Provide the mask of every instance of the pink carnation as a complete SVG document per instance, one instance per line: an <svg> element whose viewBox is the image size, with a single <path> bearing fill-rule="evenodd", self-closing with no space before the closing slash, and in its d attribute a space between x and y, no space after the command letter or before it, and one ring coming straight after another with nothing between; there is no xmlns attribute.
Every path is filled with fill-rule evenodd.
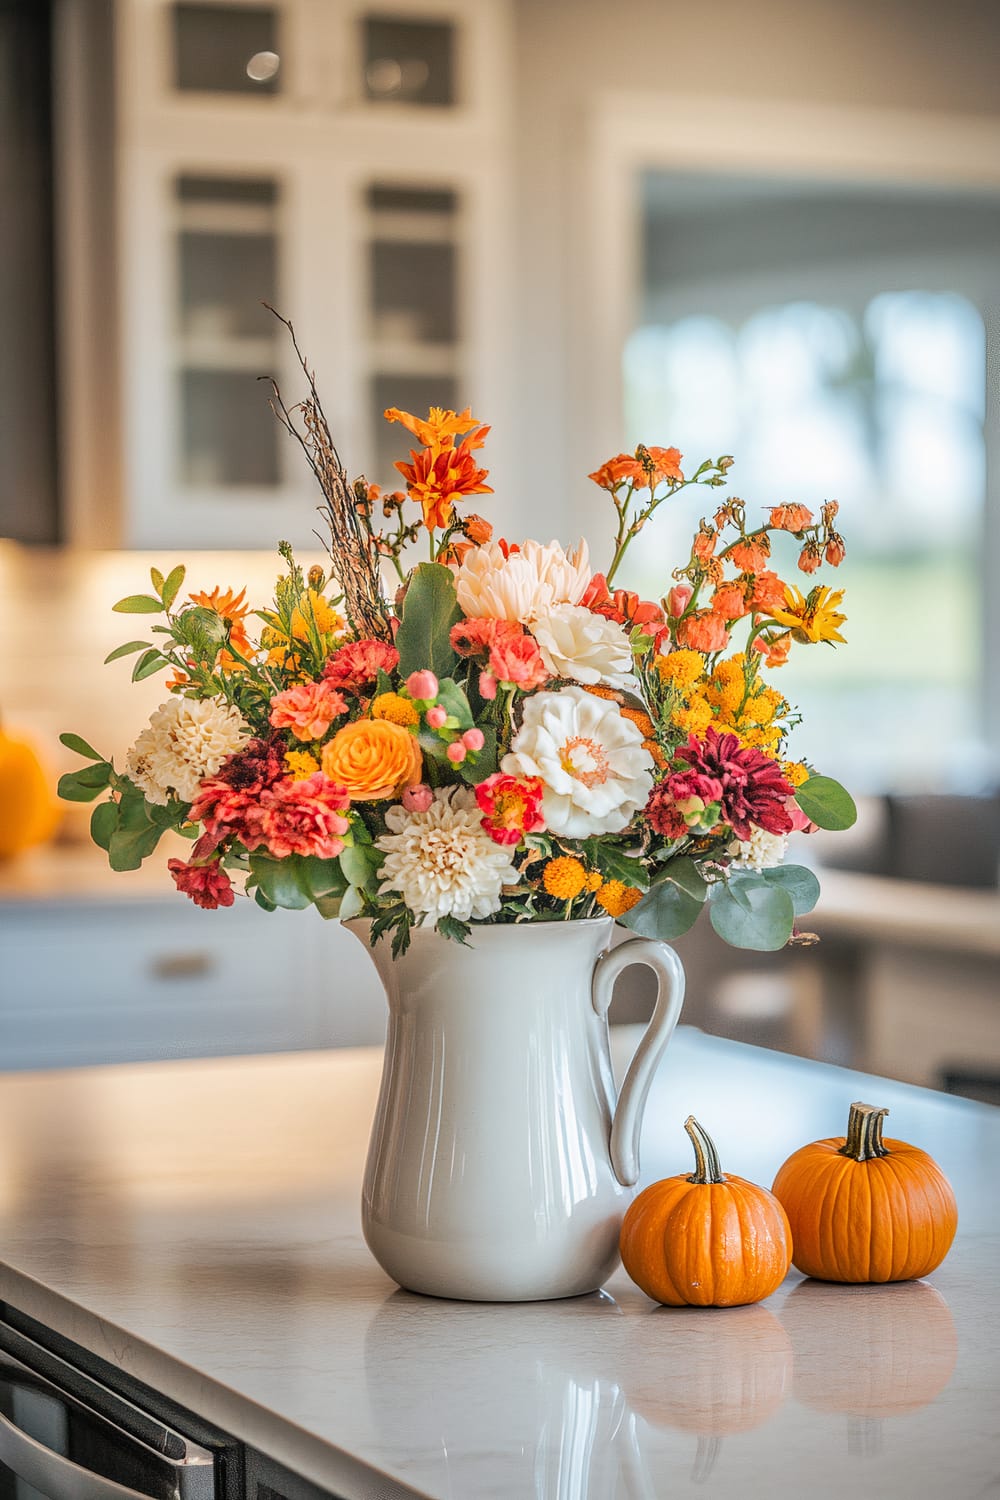
<svg viewBox="0 0 1000 1500"><path fill-rule="evenodd" d="M667 784L670 794L676 802L682 802L695 797L700 799L706 804L721 801L723 793L722 783L716 778L694 770L675 773L668 778Z"/></svg>
<svg viewBox="0 0 1000 1500"><path fill-rule="evenodd" d="M301 741L315 741L324 737L334 718L346 712L348 704L340 692L327 681L315 681L297 685L276 694L271 702L270 723L276 728L287 728Z"/></svg>
<svg viewBox="0 0 1000 1500"><path fill-rule="evenodd" d="M330 656L325 665L323 676L333 687L355 693L359 688L376 680L380 671L388 673L394 670L399 661L399 652L394 646L374 639L362 639L342 646Z"/></svg>
<svg viewBox="0 0 1000 1500"><path fill-rule="evenodd" d="M516 685L525 692L543 686L550 676L544 664L538 644L532 636L521 634L506 636L496 640L490 648L488 665L490 674L499 682Z"/></svg>
<svg viewBox="0 0 1000 1500"><path fill-rule="evenodd" d="M261 796L266 795L259 787L249 791L231 785L219 776L202 781L197 797L191 807L189 817L192 822L201 822L216 844L228 838L236 838L249 852L259 848L263 841Z"/></svg>
<svg viewBox="0 0 1000 1500"><path fill-rule="evenodd" d="M218 861L203 864L187 863L176 858L168 860L168 869L180 891L188 895L197 906L210 910L232 906L234 902L233 884L229 876L222 868Z"/></svg>
<svg viewBox="0 0 1000 1500"><path fill-rule="evenodd" d="M298 782L287 779L278 782L261 798L262 810L263 839L269 852L278 859L297 854L329 859L338 856L344 848L343 835L348 832L349 822L341 814L349 805L349 795L344 787L331 781L320 771Z"/></svg>

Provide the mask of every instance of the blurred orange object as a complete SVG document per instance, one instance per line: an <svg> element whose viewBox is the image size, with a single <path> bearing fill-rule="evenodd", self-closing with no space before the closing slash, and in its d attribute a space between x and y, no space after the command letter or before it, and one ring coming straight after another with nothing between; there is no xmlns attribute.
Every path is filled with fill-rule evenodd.
<svg viewBox="0 0 1000 1500"><path fill-rule="evenodd" d="M27 741L14 737L0 727L0 859L10 858L34 845L45 841L53 835L60 819L60 810L56 800L53 782L32 746Z"/></svg>

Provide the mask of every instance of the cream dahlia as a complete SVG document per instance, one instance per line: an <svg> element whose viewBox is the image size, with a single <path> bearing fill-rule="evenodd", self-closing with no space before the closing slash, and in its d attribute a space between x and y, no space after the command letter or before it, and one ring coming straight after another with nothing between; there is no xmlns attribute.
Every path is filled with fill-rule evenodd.
<svg viewBox="0 0 1000 1500"><path fill-rule="evenodd" d="M540 616L531 626L531 632L540 647L543 662L551 676L570 679L585 684L605 683L618 688L634 686L632 650L626 633L619 623L579 605L563 604Z"/></svg>
<svg viewBox="0 0 1000 1500"><path fill-rule="evenodd" d="M204 778L214 776L226 758L240 749L251 731L236 708L213 699L201 700L173 697L153 712L148 727L140 733L126 758L125 772L144 793L149 802L165 805L172 793L185 802L193 801Z"/></svg>
<svg viewBox="0 0 1000 1500"><path fill-rule="evenodd" d="M591 580L587 543L582 539L573 552L568 554L555 540L546 545L529 539L517 550L497 541L470 550L454 576L459 606L467 616L497 618L529 623L559 604L578 604Z"/></svg>
<svg viewBox="0 0 1000 1500"><path fill-rule="evenodd" d="M376 839L376 847L386 855L381 871L380 894L397 894L414 913L435 921L449 915L463 921L488 918L500 909L502 886L515 883L520 878L508 848L496 843L482 825L482 814L473 791L466 788L437 789L433 804L424 812L410 812L398 804L389 808L385 816L390 832Z"/></svg>
<svg viewBox="0 0 1000 1500"><path fill-rule="evenodd" d="M573 685L554 693L540 692L526 699L522 724L501 766L508 774L538 778L543 784L543 811L547 827L558 836L577 838L622 831L648 799L654 765L638 727L620 713L617 703L598 697Z"/></svg>

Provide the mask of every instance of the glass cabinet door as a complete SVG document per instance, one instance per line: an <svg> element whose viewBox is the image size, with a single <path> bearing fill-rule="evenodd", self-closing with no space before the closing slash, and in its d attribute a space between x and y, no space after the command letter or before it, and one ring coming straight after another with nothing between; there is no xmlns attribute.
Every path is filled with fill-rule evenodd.
<svg viewBox="0 0 1000 1500"><path fill-rule="evenodd" d="M424 414L431 405L453 407L457 399L462 362L462 312L460 304L460 198L451 188L373 183L367 188L368 337L372 424L376 470L372 477L387 487L395 485L394 460L406 457L410 443L407 432L382 421L382 412L389 405Z"/></svg>
<svg viewBox="0 0 1000 1500"><path fill-rule="evenodd" d="M402 17L374 12L364 16L361 21L362 96L366 101L382 105L448 107L456 104L455 24L448 20Z"/></svg>
<svg viewBox="0 0 1000 1500"><path fill-rule="evenodd" d="M280 483L277 423L267 420L266 398L258 377L275 369L278 322L261 303L278 301L278 238L279 186L273 178L228 178L184 174L175 179L176 253L176 377L178 384L177 478L188 488L273 487Z"/></svg>
<svg viewBox="0 0 1000 1500"><path fill-rule="evenodd" d="M280 47L278 10L273 6L198 3L194 0L179 0L172 5L173 87L182 92L237 94L274 94L280 92Z"/></svg>

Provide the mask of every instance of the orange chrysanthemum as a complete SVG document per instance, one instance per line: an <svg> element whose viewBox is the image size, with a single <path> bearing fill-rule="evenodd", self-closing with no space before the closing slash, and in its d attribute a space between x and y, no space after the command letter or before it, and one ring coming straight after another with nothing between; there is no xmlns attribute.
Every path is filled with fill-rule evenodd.
<svg viewBox="0 0 1000 1500"><path fill-rule="evenodd" d="M399 423L405 427L425 446L453 446L453 438L478 427L477 440L471 446L479 447L490 428L480 424L473 418L469 407L460 413L437 407L431 407L426 421L398 408L389 408L384 411L385 420Z"/></svg>
<svg viewBox="0 0 1000 1500"><path fill-rule="evenodd" d="M246 601L246 588L237 593L230 589L222 590L218 585L213 590L189 594L189 599L192 604L211 610L229 625L231 645L240 657L249 657L253 651L244 623L251 607ZM228 649L222 648L216 664L219 670L224 672L245 670L243 663Z"/></svg>
<svg viewBox="0 0 1000 1500"><path fill-rule="evenodd" d="M406 480L410 496L422 505L424 526L429 530L442 529L449 524L455 499L472 494L493 493L492 487L484 483L489 470L477 467L472 450L481 444L473 439L489 429L481 428L464 439L458 447L436 444L419 451L411 451L409 464L399 461L395 466Z"/></svg>

